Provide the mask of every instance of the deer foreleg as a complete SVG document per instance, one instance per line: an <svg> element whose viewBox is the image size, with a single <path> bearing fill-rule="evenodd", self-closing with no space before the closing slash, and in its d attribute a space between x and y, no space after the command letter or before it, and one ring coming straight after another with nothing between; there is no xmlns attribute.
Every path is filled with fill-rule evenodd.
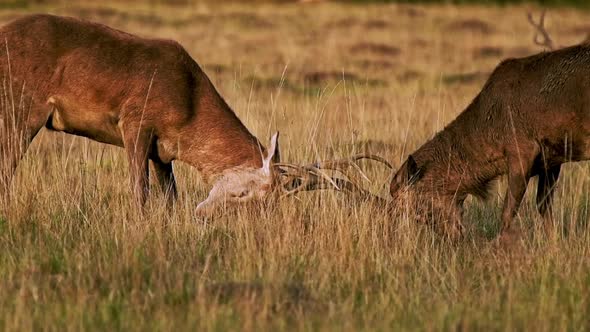
<svg viewBox="0 0 590 332"><path fill-rule="evenodd" d="M539 178L536 198L537 206L539 213L545 218L552 215L552 204L554 193L555 185L557 181L560 174L561 164L543 171L539 174Z"/></svg>
<svg viewBox="0 0 590 332"><path fill-rule="evenodd" d="M35 112L29 109L24 114L21 118L15 118L4 114L0 114L0 199L7 199L10 186L15 172L19 162L25 154L30 144L39 131L43 126L46 119L46 114L42 112Z"/></svg>
<svg viewBox="0 0 590 332"><path fill-rule="evenodd" d="M501 232L505 233L510 229L513 218L516 216L520 205L526 191L527 185L530 178L534 160L538 152L534 146L525 147L521 146L519 151L518 151L508 158L508 187L505 197L502 215L502 223Z"/></svg>
<svg viewBox="0 0 590 332"><path fill-rule="evenodd" d="M152 159L152 163L158 182L160 188L165 195L167 200L168 206L172 207L174 202L177 198L178 195L176 186L175 177L174 178L172 163L165 163L158 159Z"/></svg>
<svg viewBox="0 0 590 332"><path fill-rule="evenodd" d="M130 170L130 180L131 188L138 206L143 207L147 199L149 192L149 173L148 156L153 137L151 130L130 128L122 128L124 145L128 157Z"/></svg>

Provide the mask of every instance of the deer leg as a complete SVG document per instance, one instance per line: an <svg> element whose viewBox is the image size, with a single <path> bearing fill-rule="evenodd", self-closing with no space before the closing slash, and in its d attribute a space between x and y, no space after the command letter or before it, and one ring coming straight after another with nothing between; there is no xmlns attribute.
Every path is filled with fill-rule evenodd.
<svg viewBox="0 0 590 332"><path fill-rule="evenodd" d="M505 197L502 215L502 220L501 233L504 234L510 230L512 220L516 215L522 200L526 191L527 185L531 175L531 172L535 157L537 153L535 147L529 147L528 152L526 147L521 147L519 152L516 156L508 158L508 187Z"/></svg>
<svg viewBox="0 0 590 332"><path fill-rule="evenodd" d="M0 148L0 198L8 199L9 189L18 164L27 151L30 144L39 131L43 126L45 119L42 117L30 117L31 113L27 112L25 122L23 118L5 122L0 122Z"/></svg>
<svg viewBox="0 0 590 332"><path fill-rule="evenodd" d="M168 207L171 208L178 195L177 192L175 177L174 177L172 164L171 162L167 163L162 162L159 158L154 158L156 159L152 159L152 163L158 182L160 188L164 193L167 200Z"/></svg>
<svg viewBox="0 0 590 332"><path fill-rule="evenodd" d="M452 242L456 242L463 237L465 232L465 228L462 221L463 217L463 203L464 199L459 201L454 201L451 206L451 208L448 212L449 219L446 231L447 236Z"/></svg>
<svg viewBox="0 0 590 332"><path fill-rule="evenodd" d="M539 174L537 193L536 200L539 213L545 218L551 216L552 212L552 202L554 193L555 185L557 181L560 174L561 165L559 165L545 170Z"/></svg>
<svg viewBox="0 0 590 332"><path fill-rule="evenodd" d="M557 181L560 173L561 165L556 166L548 169L544 169L539 175L536 201L538 210L542 217L544 222L544 230L547 235L554 235L552 217L552 203L556 181Z"/></svg>
<svg viewBox="0 0 590 332"><path fill-rule="evenodd" d="M125 149L128 157L130 170L131 188L138 206L143 207L146 203L149 192L149 171L148 156L153 137L151 130L130 128L123 128L123 140Z"/></svg>

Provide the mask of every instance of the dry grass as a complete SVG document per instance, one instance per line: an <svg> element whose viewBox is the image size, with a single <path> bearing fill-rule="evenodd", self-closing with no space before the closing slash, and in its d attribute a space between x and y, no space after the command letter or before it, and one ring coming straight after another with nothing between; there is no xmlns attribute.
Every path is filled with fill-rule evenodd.
<svg viewBox="0 0 590 332"><path fill-rule="evenodd" d="M552 241L541 234L530 194L521 210L522 243L513 249L499 248L490 239L496 234L501 192L490 202L467 201L467 238L459 244L448 244L426 227L413 224L410 212L391 217L369 202L360 202L336 193L301 194L298 199L285 199L278 206L243 208L206 221L193 217L195 206L207 193L194 169L175 164L181 195L176 211L168 216L162 198L156 194L149 200L150 217L141 217L133 210L124 151L71 136L41 132L18 169L11 200L0 208L0 326L6 330L190 330L478 330L586 330L590 311L590 230L588 222L590 171L584 162L567 166L559 186L555 213L561 227ZM366 150L383 155L395 164L456 116L476 94L488 74L502 58L536 53L525 17L526 7L483 8L479 7L381 5L361 6L326 4L306 6L196 4L186 8L137 6L132 8L114 4L109 6L37 7L33 10L85 17L145 36L172 38L181 42L202 66L250 130L265 141L276 128L281 131L283 158L292 161L308 161ZM584 39L590 13L556 8L549 13L549 28L562 45ZM372 190L386 197L390 173L381 167L367 164ZM25 12L0 10L0 20L6 21Z"/></svg>

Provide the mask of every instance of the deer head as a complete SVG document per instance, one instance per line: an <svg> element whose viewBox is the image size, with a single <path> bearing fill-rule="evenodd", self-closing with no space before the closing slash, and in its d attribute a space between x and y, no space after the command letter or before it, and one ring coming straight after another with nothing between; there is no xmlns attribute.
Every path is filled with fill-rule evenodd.
<svg viewBox="0 0 590 332"><path fill-rule="evenodd" d="M418 166L414 158L410 155L406 161L402 165L399 170L395 174L390 185L390 192L392 197L396 197L397 194L413 184L421 177L422 171Z"/></svg>
<svg viewBox="0 0 590 332"><path fill-rule="evenodd" d="M240 168L227 170L218 177L207 198L197 205L197 214L202 215L209 215L219 206L225 204L243 203L255 200L262 200L274 191L276 186L277 176L273 164L280 162L280 157L278 140L279 134L277 131L272 137L270 143L270 147L265 156L261 151L262 164L262 168Z"/></svg>
<svg viewBox="0 0 590 332"><path fill-rule="evenodd" d="M309 191L323 189L330 189L340 191L356 192L363 196L383 200L360 187L355 180L359 176L354 176L347 171L352 168L363 178L368 179L357 164L360 159L368 159L377 161L391 168L390 164L384 159L376 155L360 154L347 159L335 160L330 160L304 165L281 163L278 140L279 134L278 132L272 136L266 156L261 152L262 168L241 168L228 170L218 177L207 198L197 206L197 214L202 216L211 214L220 206L253 201L261 201L274 195L283 197L290 196L303 191ZM325 172L337 172L342 176L333 176Z"/></svg>

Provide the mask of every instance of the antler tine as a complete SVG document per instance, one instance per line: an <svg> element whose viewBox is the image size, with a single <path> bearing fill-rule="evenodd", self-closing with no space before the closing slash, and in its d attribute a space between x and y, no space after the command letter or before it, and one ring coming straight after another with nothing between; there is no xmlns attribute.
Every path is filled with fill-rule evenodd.
<svg viewBox="0 0 590 332"><path fill-rule="evenodd" d="M337 180L333 178L320 169L312 165L301 166L299 165L284 163L277 163L273 165L283 170L282 175L287 178L282 184L287 185L290 181L298 180L302 182L291 190L283 187L284 196L292 195L301 191L309 191L321 185L326 187L322 189L333 189L339 191L342 189L337 185Z"/></svg>
<svg viewBox="0 0 590 332"><path fill-rule="evenodd" d="M309 185L314 184L318 182L320 178L332 185L333 189L340 191L340 189L334 180L334 179L320 169L311 165L301 166L293 164L283 163L277 163L273 165L280 168L283 167L293 171L286 171L282 174L288 178L284 183L285 185L293 179L303 179L303 181L300 185L295 188L291 190L284 190L288 196L289 195L298 192ZM310 177L313 176L314 181L311 183Z"/></svg>
<svg viewBox="0 0 590 332"><path fill-rule="evenodd" d="M281 188L283 192L283 197L293 195L299 192L304 191L310 191L321 185L323 189L333 189L338 191L342 190L337 186L335 179L333 179L321 171L316 173L315 171L310 170L304 177L299 177L287 176L287 180L283 184L284 187ZM296 185L293 189L289 189L286 187L291 181L291 185ZM301 182L297 185L296 182Z"/></svg>
<svg viewBox="0 0 590 332"><path fill-rule="evenodd" d="M340 190L338 185L334 178L322 171L322 169L337 170L339 171L348 178L348 180L358 186L358 184L354 182L352 177L346 172L344 168L336 167L338 165L327 165L328 167L323 167L321 168L314 164L302 166L291 164L276 163L275 166L287 168L287 170L281 168L283 176L287 179L282 183L285 185L292 181L296 178L299 179L308 177L311 173L311 175L318 176L329 183L336 190ZM364 174L358 165L357 165L348 161L351 164L346 166L354 166L364 177ZM289 170L294 170L294 172ZM314 182L318 182L317 180Z"/></svg>
<svg viewBox="0 0 590 332"><path fill-rule="evenodd" d="M293 164L283 163L277 163L272 166L277 168L280 172L280 176L286 179L282 181L280 189L286 194L284 195L289 195L300 187L306 185L309 181L309 174L304 171L302 166ZM295 182L295 180L302 182L294 189L290 190L285 187L290 181Z"/></svg>
<svg viewBox="0 0 590 332"><path fill-rule="evenodd" d="M303 179L302 183L293 189L289 190L283 187L282 188L283 192L283 196L287 196L292 195L300 191L301 191L309 185L309 179L310 177L308 176Z"/></svg>
<svg viewBox="0 0 590 332"><path fill-rule="evenodd" d="M350 178L350 175L346 172L349 167L353 168L361 175L364 180L370 181L369 179L359 166L358 166L354 160L350 159L344 159L340 160L330 160L319 162L312 164L315 167L322 169L326 169L339 171L345 175Z"/></svg>
<svg viewBox="0 0 590 332"><path fill-rule="evenodd" d="M283 197L292 195L304 191L311 191L325 189L332 189L338 191L356 192L364 196L381 199L380 197L376 196L365 190L352 181L341 178L334 178L329 176L323 172L319 171L310 170L304 178L297 177L296 180L301 181L296 187L290 190L283 188ZM288 178L288 182L293 178Z"/></svg>
<svg viewBox="0 0 590 332"><path fill-rule="evenodd" d="M328 160L311 164L314 166L321 169L328 169L335 170L339 171L351 179L353 178L346 172L347 168L352 167L362 176L364 180L370 181L369 179L359 166L357 162L362 159L367 159L375 161L382 163L388 167L388 168L392 169L392 165L388 161L381 157L376 155L368 154L358 154L349 158L336 160Z"/></svg>
<svg viewBox="0 0 590 332"><path fill-rule="evenodd" d="M312 165L321 168L325 168L330 169L333 165L337 165L355 163L362 159L367 159L379 162L391 169L393 168L391 164L386 160L378 155L370 154L357 154L349 158L334 160L329 160L318 162Z"/></svg>
<svg viewBox="0 0 590 332"><path fill-rule="evenodd" d="M544 26L546 10L542 10L538 23L536 23L531 12L527 12L527 17L529 22L535 29L535 35L533 39L534 43L540 46L546 47L550 50L555 50L554 44Z"/></svg>
<svg viewBox="0 0 590 332"><path fill-rule="evenodd" d="M352 157L353 158L357 161L363 159L367 159L379 162L383 164L387 167L391 169L393 169L393 166L385 159L377 155L371 154L358 154Z"/></svg>
<svg viewBox="0 0 590 332"><path fill-rule="evenodd" d="M304 169L308 170L311 174L313 174L322 178L331 184L336 190L340 191L339 187L334 180L334 179L320 169L316 167L309 165L304 167Z"/></svg>
<svg viewBox="0 0 590 332"><path fill-rule="evenodd" d="M303 167L299 165L287 163L276 163L272 165L283 172L287 172L290 173L282 168L299 171L299 172L295 174L303 173Z"/></svg>
<svg viewBox="0 0 590 332"><path fill-rule="evenodd" d="M386 160L380 156L369 154L358 154L349 158L334 160L328 160L307 165L299 165L287 163L277 163L272 165L281 171L281 176L285 178L282 182L282 190L285 196L291 195L303 191L308 191L322 189L333 189L339 191L345 190L351 192L358 192L366 196L373 196L378 198L362 188L355 182L353 177L346 170L352 166L364 179L370 181L357 163L360 159L367 159L376 161L385 164L388 168L392 168L391 164ZM322 170L340 171L347 179L335 178L329 175ZM288 189L287 185L296 186Z"/></svg>
<svg viewBox="0 0 590 332"><path fill-rule="evenodd" d="M336 182L341 189L353 193L357 193L363 196L376 200L380 202L387 202L382 198L373 194L368 191L361 188L352 182L345 179L339 178L332 179ZM303 190L308 191L327 189L333 189L330 185L325 182L318 181L320 182L309 183L305 186L298 187L296 192L303 191Z"/></svg>

